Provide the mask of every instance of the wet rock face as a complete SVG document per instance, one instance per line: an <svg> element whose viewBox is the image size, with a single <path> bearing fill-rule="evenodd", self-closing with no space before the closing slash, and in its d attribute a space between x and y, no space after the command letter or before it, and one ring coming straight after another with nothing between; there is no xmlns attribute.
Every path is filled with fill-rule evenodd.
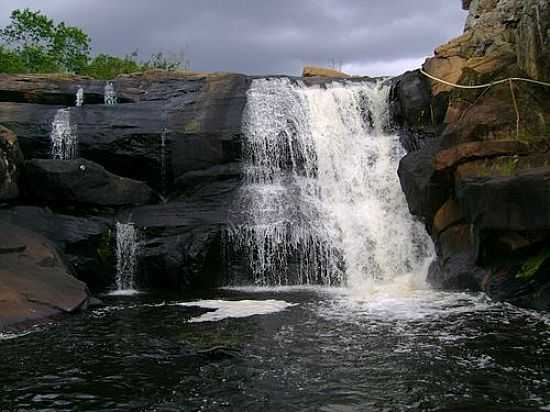
<svg viewBox="0 0 550 412"><path fill-rule="evenodd" d="M240 152L241 115L246 99L246 92L250 81L246 76L234 74L167 73L154 72L149 74L122 77L113 82L119 103L115 105L95 104L103 101L104 82L81 78L58 79L54 76L2 76L0 83L0 123L13 129L17 135L26 158L49 158L51 147L50 138L51 124L57 111L67 105L74 106L75 92L80 84L85 90L84 106L70 108L71 121L77 126L80 155L103 166L109 171L118 175L148 182L151 187L158 189L165 184L160 179L166 179L169 186L173 180L183 174L238 160Z"/></svg>
<svg viewBox="0 0 550 412"><path fill-rule="evenodd" d="M40 320L57 314L74 312L86 305L88 298L87 286L73 277L65 265L61 256L47 239L40 235L17 226L1 223L0 228L0 330L4 328L25 322Z"/></svg>
<svg viewBox="0 0 550 412"><path fill-rule="evenodd" d="M19 191L18 181L23 160L23 156L20 150L17 139L14 133L8 129L0 125L0 201L12 200L18 197Z"/></svg>
<svg viewBox="0 0 550 412"><path fill-rule="evenodd" d="M138 283L140 287L181 288L216 286L222 283L223 272L220 268L223 257L221 239L232 197L241 184L241 116L250 79L244 75L167 72L159 71L141 75L123 76L113 81L119 104L103 105L104 82L73 76L16 76L0 75L0 123L14 129L28 160L21 168L21 201L25 205L0 208L0 222L16 224L38 232L53 241L63 252L77 275L96 291L112 287L115 270L114 246L116 242L115 223L134 221L143 237L140 247ZM52 122L58 110L67 107L78 137L80 160L50 160ZM75 94L79 87L84 88L84 106L75 107Z"/></svg>
<svg viewBox="0 0 550 412"><path fill-rule="evenodd" d="M114 175L98 164L84 159L66 160L35 159L26 162L24 172L25 198L39 204L85 206L113 207L131 205L140 205L150 203L154 198L153 192L145 183Z"/></svg>

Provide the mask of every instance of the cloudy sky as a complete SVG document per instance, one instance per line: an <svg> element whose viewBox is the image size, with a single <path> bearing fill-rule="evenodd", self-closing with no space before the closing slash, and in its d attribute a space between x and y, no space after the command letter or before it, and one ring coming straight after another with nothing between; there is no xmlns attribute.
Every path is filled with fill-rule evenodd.
<svg viewBox="0 0 550 412"><path fill-rule="evenodd" d="M7 24L11 10L26 7L42 11L55 19L84 29L92 37L94 51L123 55L137 49L143 57L156 51L183 52L190 61L191 69L201 71L229 71L253 74L299 74L304 64L329 65L330 61L343 62L343 70L355 74L371 75L396 74L418 66L436 47L461 33L466 16L459 0L0 0L0 27Z"/></svg>

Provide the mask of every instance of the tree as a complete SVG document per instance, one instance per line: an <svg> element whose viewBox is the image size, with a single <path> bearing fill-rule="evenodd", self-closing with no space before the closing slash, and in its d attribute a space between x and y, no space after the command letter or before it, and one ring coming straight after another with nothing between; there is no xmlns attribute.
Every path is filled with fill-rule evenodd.
<svg viewBox="0 0 550 412"><path fill-rule="evenodd" d="M5 47L20 57L24 63L27 72L42 72L61 71L79 73L85 68L89 61L90 45L90 39L87 34L77 27L68 26L63 23L55 24L53 20L44 15L39 11L32 11L28 9L13 11L10 18L10 24L0 31L0 40L4 43Z"/></svg>

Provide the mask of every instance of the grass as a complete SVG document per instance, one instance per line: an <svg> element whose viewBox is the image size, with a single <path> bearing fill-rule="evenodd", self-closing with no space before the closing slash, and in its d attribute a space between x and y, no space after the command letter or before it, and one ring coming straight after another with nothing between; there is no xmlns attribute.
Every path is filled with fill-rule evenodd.
<svg viewBox="0 0 550 412"><path fill-rule="evenodd" d="M537 255L528 258L516 275L516 279L527 281L532 280L546 260L550 257L550 248L543 251Z"/></svg>

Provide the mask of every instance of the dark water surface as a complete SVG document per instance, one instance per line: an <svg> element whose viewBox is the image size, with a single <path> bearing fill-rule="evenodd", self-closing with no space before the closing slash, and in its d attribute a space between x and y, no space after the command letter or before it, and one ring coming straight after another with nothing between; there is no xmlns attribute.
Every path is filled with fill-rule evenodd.
<svg viewBox="0 0 550 412"><path fill-rule="evenodd" d="M192 299L170 296L144 295L129 297L105 297L106 307L64 319L60 322L42 326L25 336L0 336L0 410L65 411L81 410L92 411L390 411L410 410L459 411L515 411L550 410L550 316L491 302L482 295L436 293L432 291L383 291L358 299L341 291L313 290L226 290ZM231 300L276 300L297 304L275 313L209 322L191 322L207 310L174 305L178 302L203 298Z"/></svg>

